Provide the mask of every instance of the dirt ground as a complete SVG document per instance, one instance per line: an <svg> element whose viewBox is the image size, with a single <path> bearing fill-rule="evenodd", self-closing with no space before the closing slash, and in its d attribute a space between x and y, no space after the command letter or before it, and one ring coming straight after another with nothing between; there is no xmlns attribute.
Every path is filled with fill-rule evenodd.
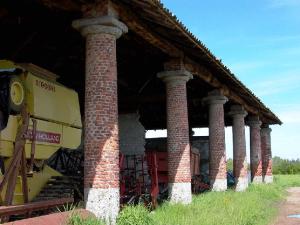
<svg viewBox="0 0 300 225"><path fill-rule="evenodd" d="M286 200L280 204L280 208L278 216L275 221L272 225L300 225L300 218L288 218L289 215L300 215L300 187L295 187L287 189L288 195Z"/></svg>

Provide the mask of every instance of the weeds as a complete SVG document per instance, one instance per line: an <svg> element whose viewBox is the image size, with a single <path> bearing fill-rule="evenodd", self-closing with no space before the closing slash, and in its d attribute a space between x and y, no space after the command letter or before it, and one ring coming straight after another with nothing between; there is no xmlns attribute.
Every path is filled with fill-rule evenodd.
<svg viewBox="0 0 300 225"><path fill-rule="evenodd" d="M123 209L120 213L117 220L117 224L120 225L142 225L140 224L147 225L154 225L154 222L150 215L149 211L142 205L137 205L139 206L128 206Z"/></svg>
<svg viewBox="0 0 300 225"><path fill-rule="evenodd" d="M205 225L265 225L269 224L276 214L278 202L282 200L286 195L285 188L293 186L300 186L300 175L279 175L274 177L274 184L250 185L246 192L237 192L230 190L223 192L208 192L197 196L193 196L193 200L191 204L187 205L165 203L151 213L144 206L128 206L121 211L117 220L117 225ZM83 219L78 215L73 215L70 220L68 225L103 225L103 222L94 218Z"/></svg>
<svg viewBox="0 0 300 225"><path fill-rule="evenodd" d="M83 218L79 215L79 214L75 213L71 215L69 220L67 224L68 225L105 225L105 223L103 221L93 217Z"/></svg>

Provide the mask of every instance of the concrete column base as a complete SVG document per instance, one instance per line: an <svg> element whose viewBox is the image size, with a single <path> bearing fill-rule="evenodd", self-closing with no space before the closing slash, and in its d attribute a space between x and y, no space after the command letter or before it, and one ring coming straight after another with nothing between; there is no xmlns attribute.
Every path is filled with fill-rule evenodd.
<svg viewBox="0 0 300 225"><path fill-rule="evenodd" d="M105 220L106 224L112 225L116 224L116 219L118 215L120 204L120 197L119 188L110 188L106 189L96 188L84 188L84 193L86 209L90 211L96 215L96 217L100 218L104 220Z"/></svg>
<svg viewBox="0 0 300 225"><path fill-rule="evenodd" d="M177 203L188 204L192 202L191 183L169 183L168 187L169 189L169 199L171 203Z"/></svg>
<svg viewBox="0 0 300 225"><path fill-rule="evenodd" d="M264 179L264 183L268 183L266 184L270 183L273 183L273 176L272 175L270 176L265 176Z"/></svg>
<svg viewBox="0 0 300 225"><path fill-rule="evenodd" d="M245 191L248 187L248 178L246 177L239 177L241 178L236 178L235 192L236 191Z"/></svg>
<svg viewBox="0 0 300 225"><path fill-rule="evenodd" d="M259 184L263 182L263 180L262 176L256 176L254 177L253 178L252 183Z"/></svg>
<svg viewBox="0 0 300 225"><path fill-rule="evenodd" d="M210 183L212 191L226 191L227 189L227 179L214 179L216 180L211 180Z"/></svg>

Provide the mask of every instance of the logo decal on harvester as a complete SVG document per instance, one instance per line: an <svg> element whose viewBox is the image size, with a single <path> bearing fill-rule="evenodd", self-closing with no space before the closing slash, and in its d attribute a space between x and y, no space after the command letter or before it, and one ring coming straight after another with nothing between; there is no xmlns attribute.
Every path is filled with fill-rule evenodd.
<svg viewBox="0 0 300 225"><path fill-rule="evenodd" d="M56 144L59 144L60 142L61 135L56 133L46 132L40 131L36 131L36 141L39 142L44 142ZM33 140L33 130L29 129L26 134L25 137L26 139Z"/></svg>
<svg viewBox="0 0 300 225"><path fill-rule="evenodd" d="M55 85L53 85L47 82L39 80L36 80L36 86L40 87L48 91L56 92L55 91Z"/></svg>

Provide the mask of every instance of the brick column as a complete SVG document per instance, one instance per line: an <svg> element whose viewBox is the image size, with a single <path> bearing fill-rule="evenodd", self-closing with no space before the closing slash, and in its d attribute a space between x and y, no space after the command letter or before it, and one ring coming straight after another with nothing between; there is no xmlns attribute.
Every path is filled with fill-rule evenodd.
<svg viewBox="0 0 300 225"><path fill-rule="evenodd" d="M273 182L272 167L272 161L271 142L271 133L272 129L267 126L264 126L261 130L261 140L262 158L262 165L263 177L263 181L266 183L271 183Z"/></svg>
<svg viewBox="0 0 300 225"><path fill-rule="evenodd" d="M187 70L179 70L177 71L166 71L158 73L158 77L162 79L166 84L167 115L167 135L168 157L168 168L169 190L169 198L171 202L187 204L191 202L192 199L191 188L190 153L189 132L186 87L186 82L193 77Z"/></svg>
<svg viewBox="0 0 300 225"><path fill-rule="evenodd" d="M233 105L230 112L228 113L232 116L233 122L232 128L233 142L233 170L235 178L235 190L238 191L243 191L247 189L248 185L247 164L246 151L245 128L245 123L244 119L247 114L247 113L243 108L242 106L238 105Z"/></svg>
<svg viewBox="0 0 300 225"><path fill-rule="evenodd" d="M227 182L226 159L225 140L224 117L224 110L223 105L227 102L227 98L221 94L219 90L214 90L208 94L208 97L204 98L203 102L209 105L209 149L209 168L210 184L213 191L223 191L227 189Z"/></svg>
<svg viewBox="0 0 300 225"><path fill-rule="evenodd" d="M86 68L85 95L84 154L85 158L84 163L84 194L86 209L94 213L97 217L105 219L108 224L114 224L119 211L119 150L117 94L117 72L116 49L116 40L122 33L127 31L127 27L115 18L108 16L90 18L77 20L72 23L73 27L80 31L86 39Z"/></svg>
<svg viewBox="0 0 300 225"><path fill-rule="evenodd" d="M262 183L262 171L261 150L261 141L260 130L261 122L258 117L259 116L250 116L248 122L249 127L250 125L250 159L251 175L251 179L253 183Z"/></svg>

